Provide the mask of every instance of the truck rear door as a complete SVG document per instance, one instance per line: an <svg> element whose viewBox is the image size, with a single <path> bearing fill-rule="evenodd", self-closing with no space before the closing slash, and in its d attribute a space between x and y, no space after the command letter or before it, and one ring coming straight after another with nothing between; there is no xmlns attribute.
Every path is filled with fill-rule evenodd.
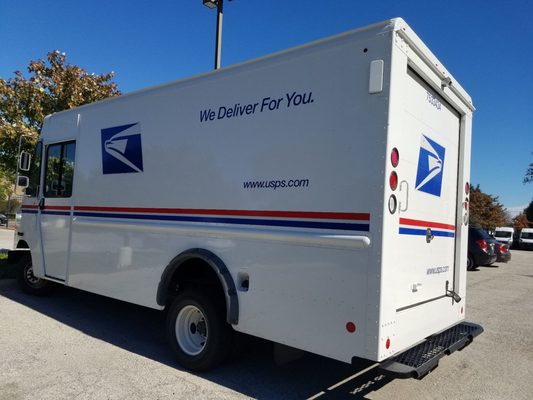
<svg viewBox="0 0 533 400"><path fill-rule="evenodd" d="M456 270L455 260L456 244L456 215L459 150L460 114L450 105L412 69L408 67L403 89L403 118L401 131L395 136L399 143L400 161L397 170L400 182L398 191L399 209L395 251L396 259L401 267L398 274L397 297L397 312L441 298L446 295L446 287L453 291L454 277Z"/></svg>

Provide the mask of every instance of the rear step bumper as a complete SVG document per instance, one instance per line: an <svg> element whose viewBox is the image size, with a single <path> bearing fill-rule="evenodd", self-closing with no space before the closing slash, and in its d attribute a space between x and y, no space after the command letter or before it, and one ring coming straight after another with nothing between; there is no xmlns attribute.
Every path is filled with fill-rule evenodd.
<svg viewBox="0 0 533 400"><path fill-rule="evenodd" d="M483 332L483 328L479 325L467 322L463 322L440 333L429 337L423 342L408 350L392 358L382 362L378 368L393 374L400 378L415 378L420 379L437 367L440 359L445 355L449 355L457 350L461 350L472 342L474 338Z"/></svg>

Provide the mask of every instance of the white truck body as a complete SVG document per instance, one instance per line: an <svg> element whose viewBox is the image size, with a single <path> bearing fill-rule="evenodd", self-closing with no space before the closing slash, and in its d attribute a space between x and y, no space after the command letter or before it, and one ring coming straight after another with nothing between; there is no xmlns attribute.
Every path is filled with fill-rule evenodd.
<svg viewBox="0 0 533 400"><path fill-rule="evenodd" d="M520 233L519 238L519 248L522 249L533 249L533 228L523 228Z"/></svg>
<svg viewBox="0 0 533 400"><path fill-rule="evenodd" d="M42 129L43 163L38 191L24 200L20 237L31 250L34 274L40 278L155 309L164 309L165 303L158 300L158 288L166 269L178 255L199 248L217 256L227 268L225 282L228 320L236 330L349 363L354 356L381 362L464 320L468 223L468 189L473 105L468 95L403 20L394 19L221 70L47 116ZM67 159L64 169L58 173L57 159ZM391 160L395 148L400 156L396 168Z"/></svg>
<svg viewBox="0 0 533 400"><path fill-rule="evenodd" d="M507 244L510 248L513 244L514 230L512 227L496 227L494 233L494 238L501 243Z"/></svg>

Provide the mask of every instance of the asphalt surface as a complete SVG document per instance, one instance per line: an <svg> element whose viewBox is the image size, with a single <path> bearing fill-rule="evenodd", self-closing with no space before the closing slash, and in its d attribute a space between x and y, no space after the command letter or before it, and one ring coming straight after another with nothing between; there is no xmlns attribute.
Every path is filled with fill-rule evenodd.
<svg viewBox="0 0 533 400"><path fill-rule="evenodd" d="M14 240L14 230L8 229L7 230L4 226L0 226L0 252L11 249L13 248Z"/></svg>
<svg viewBox="0 0 533 400"><path fill-rule="evenodd" d="M20 293L13 279L0 280L0 400L38 399L286 399L499 399L532 399L533 392L533 252L514 251L511 263L468 272L467 319L482 324L485 330L469 347L441 360L439 367L422 380L400 380L384 375L369 361L354 367L310 354L284 365L278 365L273 361L271 343L256 340L238 357L211 373L193 374L180 369L171 356L163 337L164 313L68 288L61 289L49 297L39 298Z"/></svg>

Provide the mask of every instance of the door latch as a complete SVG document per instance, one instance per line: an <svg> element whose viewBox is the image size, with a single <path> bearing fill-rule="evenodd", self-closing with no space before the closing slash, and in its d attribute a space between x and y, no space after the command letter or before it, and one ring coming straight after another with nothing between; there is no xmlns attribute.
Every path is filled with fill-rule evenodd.
<svg viewBox="0 0 533 400"><path fill-rule="evenodd" d="M429 243L434 239L434 234L433 236L432 232L430 228L427 228L426 231L426 242Z"/></svg>
<svg viewBox="0 0 533 400"><path fill-rule="evenodd" d="M445 288L445 292L446 297L451 297L455 302L459 303L462 299L454 290L450 290L449 287L449 281L446 281Z"/></svg>
<svg viewBox="0 0 533 400"><path fill-rule="evenodd" d="M399 188L399 192L403 194L399 201L399 212L403 212L407 211L408 207L409 191L409 185L407 181L404 180L400 182ZM402 188L405 186L405 189Z"/></svg>
<svg viewBox="0 0 533 400"><path fill-rule="evenodd" d="M45 206L45 199L44 197L40 199L38 206L39 210L43 210Z"/></svg>

